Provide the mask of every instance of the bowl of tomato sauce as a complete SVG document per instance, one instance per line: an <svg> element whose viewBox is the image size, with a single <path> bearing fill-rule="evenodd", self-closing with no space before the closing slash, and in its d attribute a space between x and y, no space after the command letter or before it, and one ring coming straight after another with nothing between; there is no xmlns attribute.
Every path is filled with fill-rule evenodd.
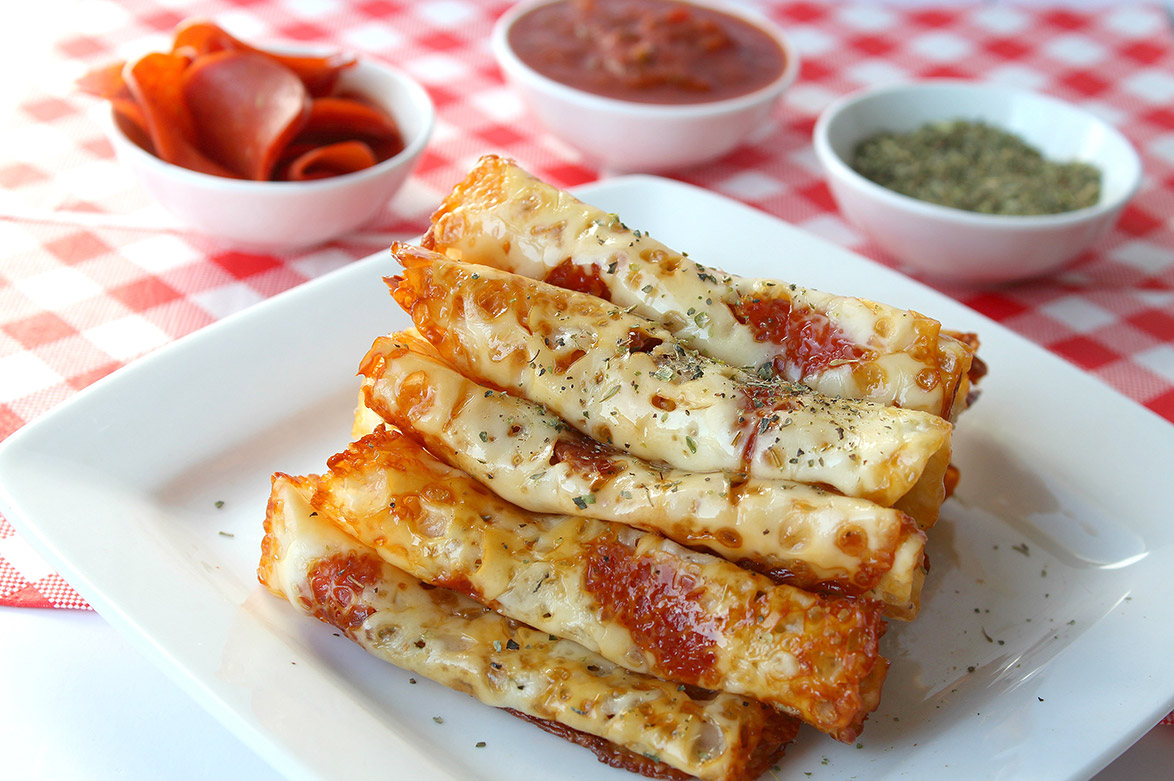
<svg viewBox="0 0 1174 781"><path fill-rule="evenodd" d="M492 36L492 49L506 81L518 92L527 108L550 132L580 152L588 160L614 172L659 172L681 169L721 157L735 148L767 121L782 95L799 74L799 55L781 30L767 19L744 8L706 0L532 0L513 7L499 18Z"/></svg>

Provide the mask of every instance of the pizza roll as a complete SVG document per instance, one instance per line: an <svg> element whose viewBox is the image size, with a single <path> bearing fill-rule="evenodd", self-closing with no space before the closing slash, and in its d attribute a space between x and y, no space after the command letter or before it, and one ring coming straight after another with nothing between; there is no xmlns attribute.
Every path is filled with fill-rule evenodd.
<svg viewBox="0 0 1174 781"><path fill-rule="evenodd" d="M488 265L603 298L662 324L684 345L735 365L749 365L764 375L802 383L828 395L867 400L954 418L966 405L973 346L942 331L938 322L921 314L854 297L837 296L792 284L733 276L695 262L609 214L535 178L511 162L496 156L485 156L436 210L422 246L471 263Z"/></svg>
<svg viewBox="0 0 1174 781"><path fill-rule="evenodd" d="M657 532L684 545L708 550L779 581L809 590L868 596L885 602L890 616L909 620L916 615L923 574L925 536L910 517L899 511L790 481L770 481L721 473L698 473L650 463L590 439L536 403L479 385L442 362L428 343L409 333L378 338L361 364L363 401L357 414L356 437L385 421L422 442L432 454L469 474L504 499L534 512L576 515L618 522Z"/></svg>
<svg viewBox="0 0 1174 781"><path fill-rule="evenodd" d="M259 571L261 582L296 608L336 627L373 655L522 717L595 751L603 762L660 778L697 777L714 781L751 781L775 761L798 730L797 720L747 697L692 689L629 671L576 644L512 621L451 590L430 587L382 560L374 550L342 532L309 505L316 480L276 474L273 479Z"/></svg>
<svg viewBox="0 0 1174 781"><path fill-rule="evenodd" d="M917 508L930 516L913 516L928 526L944 498L944 474L948 459L951 424L932 414L823 395L801 385L762 378L683 347L667 329L597 298L491 268L452 261L426 250L396 243L391 252L404 266L403 275L387 280L397 301L410 315L420 333L451 363L466 375L540 403L586 435L640 457L694 471L741 471L752 477L826 485L840 493L891 506L913 490L929 498Z"/></svg>
<svg viewBox="0 0 1174 781"><path fill-rule="evenodd" d="M878 641L885 628L879 605L871 600L821 597L781 584L714 556L691 551L658 535L594 519L532 513L505 502L467 475L438 461L406 435L382 427L329 459L329 472L318 479L311 501L314 510L337 521L346 533L375 548L384 560L427 582L465 593L488 607L538 629L574 641L631 670L688 685L746 695L781 708L842 741L853 741L876 704L888 664L878 653Z"/></svg>

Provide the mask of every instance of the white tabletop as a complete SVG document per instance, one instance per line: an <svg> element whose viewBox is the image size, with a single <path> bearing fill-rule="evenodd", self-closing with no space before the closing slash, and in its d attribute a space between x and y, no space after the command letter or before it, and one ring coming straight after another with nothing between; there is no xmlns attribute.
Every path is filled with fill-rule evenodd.
<svg viewBox="0 0 1174 781"><path fill-rule="evenodd" d="M0 750L5 778L15 781L103 781L107 779L137 780L238 779L269 781L278 775L106 623L96 613L58 610L0 608ZM1155 727L1119 759L1095 777L1095 781L1135 781L1167 777L1174 754L1174 727ZM1087 718L1096 718L1096 704L1091 702Z"/></svg>

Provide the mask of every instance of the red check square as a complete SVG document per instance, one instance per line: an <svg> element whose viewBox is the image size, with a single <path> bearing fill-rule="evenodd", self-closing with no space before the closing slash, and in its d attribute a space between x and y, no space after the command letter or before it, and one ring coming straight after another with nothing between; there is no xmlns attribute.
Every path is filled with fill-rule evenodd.
<svg viewBox="0 0 1174 781"><path fill-rule="evenodd" d="M384 20L396 14L400 9L397 4L389 2L385 0L370 0L367 2L362 2L353 6L354 10L364 15L375 19Z"/></svg>
<svg viewBox="0 0 1174 781"><path fill-rule="evenodd" d="M450 51L462 47L468 46L467 40L462 39L447 32L439 31L420 37L417 42L423 47L441 52Z"/></svg>
<svg viewBox="0 0 1174 781"><path fill-rule="evenodd" d="M92 37L84 35L78 35L64 39L56 44L55 48L66 56L79 59L87 59L108 52L108 47L103 42Z"/></svg>
<svg viewBox="0 0 1174 781"><path fill-rule="evenodd" d="M1118 229L1127 233L1138 236L1145 236L1162 226L1164 220L1158 218L1151 214L1144 208L1136 203L1130 203L1123 211L1117 225Z"/></svg>
<svg viewBox="0 0 1174 781"><path fill-rule="evenodd" d="M52 312L42 312L29 317L9 322L3 326L4 332L18 341L21 345L30 350L62 339L77 333L75 328Z"/></svg>
<svg viewBox="0 0 1174 781"><path fill-rule="evenodd" d="M1127 322L1162 341L1174 341L1174 314L1157 310L1147 310L1127 318Z"/></svg>
<svg viewBox="0 0 1174 781"><path fill-rule="evenodd" d="M167 10L162 10L142 17L141 22L146 26L162 32L171 33L182 22L186 19L187 15Z"/></svg>
<svg viewBox="0 0 1174 781"><path fill-rule="evenodd" d="M37 184L47 180L51 177L42 170L25 163L16 163L0 168L0 186L8 189Z"/></svg>
<svg viewBox="0 0 1174 781"><path fill-rule="evenodd" d="M73 265L87 261L111 251L111 247L92 233L87 231L78 231L44 244L44 248L62 262L68 265Z"/></svg>
<svg viewBox="0 0 1174 781"><path fill-rule="evenodd" d="M110 294L132 310L136 312L141 312L174 300L181 297L181 294L155 277L149 277L133 283L110 290Z"/></svg>
<svg viewBox="0 0 1174 781"><path fill-rule="evenodd" d="M1079 336L1048 345L1051 350L1084 369L1091 371L1114 362L1120 358L1116 352L1105 347L1098 342L1083 336Z"/></svg>
<svg viewBox="0 0 1174 781"><path fill-rule="evenodd" d="M26 421L6 405L0 405L0 440L7 437L23 426ZM4 525L0 524L0 532L2 531ZM0 533L0 539L2 539L4 535ZM0 521L4 521L1 516Z"/></svg>
<svg viewBox="0 0 1174 781"><path fill-rule="evenodd" d="M77 113L78 109L73 103L57 98L41 98L28 101L22 104L21 108L27 115L40 122L47 123L52 122Z"/></svg>
<svg viewBox="0 0 1174 781"><path fill-rule="evenodd" d="M211 257L212 262L226 271L237 279L244 279L270 270L279 266L280 262L274 258L269 256L239 252L227 252Z"/></svg>
<svg viewBox="0 0 1174 781"><path fill-rule="evenodd" d="M1109 88L1112 82L1091 71L1076 71L1065 76L1058 81L1075 91L1085 96L1097 96Z"/></svg>
<svg viewBox="0 0 1174 781"><path fill-rule="evenodd" d="M1148 401L1145 406L1149 409L1168 420L1174 420L1174 388ZM1167 723L1174 724L1174 718ZM1174 713L1170 715L1174 717Z"/></svg>
<svg viewBox="0 0 1174 781"><path fill-rule="evenodd" d="M117 362L110 362L101 365L88 371L69 377L67 380L70 387L76 390L80 390L90 385L100 379L110 374L122 366L122 364Z"/></svg>
<svg viewBox="0 0 1174 781"><path fill-rule="evenodd" d="M1079 30L1089 25L1086 16L1063 9L1056 9L1043 14L1043 21L1052 26L1068 30Z"/></svg>
<svg viewBox="0 0 1174 781"><path fill-rule="evenodd" d="M1028 311L1030 308L1008 296L995 292L978 293L963 300L965 304L993 319L1000 322Z"/></svg>
<svg viewBox="0 0 1174 781"><path fill-rule="evenodd" d="M1120 54L1142 64L1150 65L1164 58L1167 54L1167 49L1151 41L1138 41L1120 49Z"/></svg>

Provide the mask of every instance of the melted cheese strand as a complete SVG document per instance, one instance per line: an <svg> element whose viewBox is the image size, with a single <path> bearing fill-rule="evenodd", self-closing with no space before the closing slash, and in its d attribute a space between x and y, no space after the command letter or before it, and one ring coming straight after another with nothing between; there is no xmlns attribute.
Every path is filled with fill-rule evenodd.
<svg viewBox="0 0 1174 781"><path fill-rule="evenodd" d="M935 495L924 505L933 510L933 520L944 496L944 462L935 474L926 466L939 466L933 455L949 450L950 423L930 414L826 396L799 385L765 380L682 347L667 330L596 298L489 268L450 261L429 251L396 243L391 252L405 266L403 276L389 280L396 300L411 316L418 330L449 362L469 376L539 402L583 433L640 457L694 471L746 472L750 476L832 486L837 492L891 506L922 480L924 490Z"/></svg>
<svg viewBox="0 0 1174 781"><path fill-rule="evenodd" d="M435 211L422 245L458 259L498 268L603 297L667 327L681 343L726 362L747 365L834 396L863 399L953 418L965 407L974 347L942 332L939 322L920 314L858 298L834 295L782 282L738 277L698 264L607 213L537 179L504 158L486 155Z"/></svg>
<svg viewBox="0 0 1174 781"><path fill-rule="evenodd" d="M262 583L298 609L338 628L373 655L493 705L604 738L618 748L601 754L608 761L638 770L647 756L690 775L714 781L750 781L774 761L797 731L798 722L762 704L733 694L704 692L697 698L675 684L630 672L570 641L558 639L498 615L463 595L444 589L430 588L381 560L373 549L355 540L312 511L306 495L313 493L313 479L274 475L259 574Z"/></svg>
<svg viewBox="0 0 1174 781"><path fill-rule="evenodd" d="M378 338L360 367L365 378L354 436L362 436L383 420L421 440L434 455L469 474L503 498L531 511L583 516L622 523L660 533L684 545L703 548L783 582L808 590L868 595L886 603L888 615L908 620L916 615L923 572L925 535L908 516L898 511L793 482L734 477L721 473L696 473L647 462L586 438L536 403L481 386L440 361L429 344L408 333ZM365 417L369 407L379 415Z"/></svg>
<svg viewBox="0 0 1174 781"><path fill-rule="evenodd" d="M502 500L468 476L441 463L400 432L380 429L329 459L330 473L320 478L311 502L315 510L338 521L346 532L376 549L384 560L427 582L457 590L507 616L580 644L629 669L678 682L750 696L782 708L842 741L858 736L865 716L876 707L888 663L878 655L878 641L885 628L877 604L867 600L823 598L771 581L717 557L690 551L655 534L592 519L529 513Z"/></svg>

